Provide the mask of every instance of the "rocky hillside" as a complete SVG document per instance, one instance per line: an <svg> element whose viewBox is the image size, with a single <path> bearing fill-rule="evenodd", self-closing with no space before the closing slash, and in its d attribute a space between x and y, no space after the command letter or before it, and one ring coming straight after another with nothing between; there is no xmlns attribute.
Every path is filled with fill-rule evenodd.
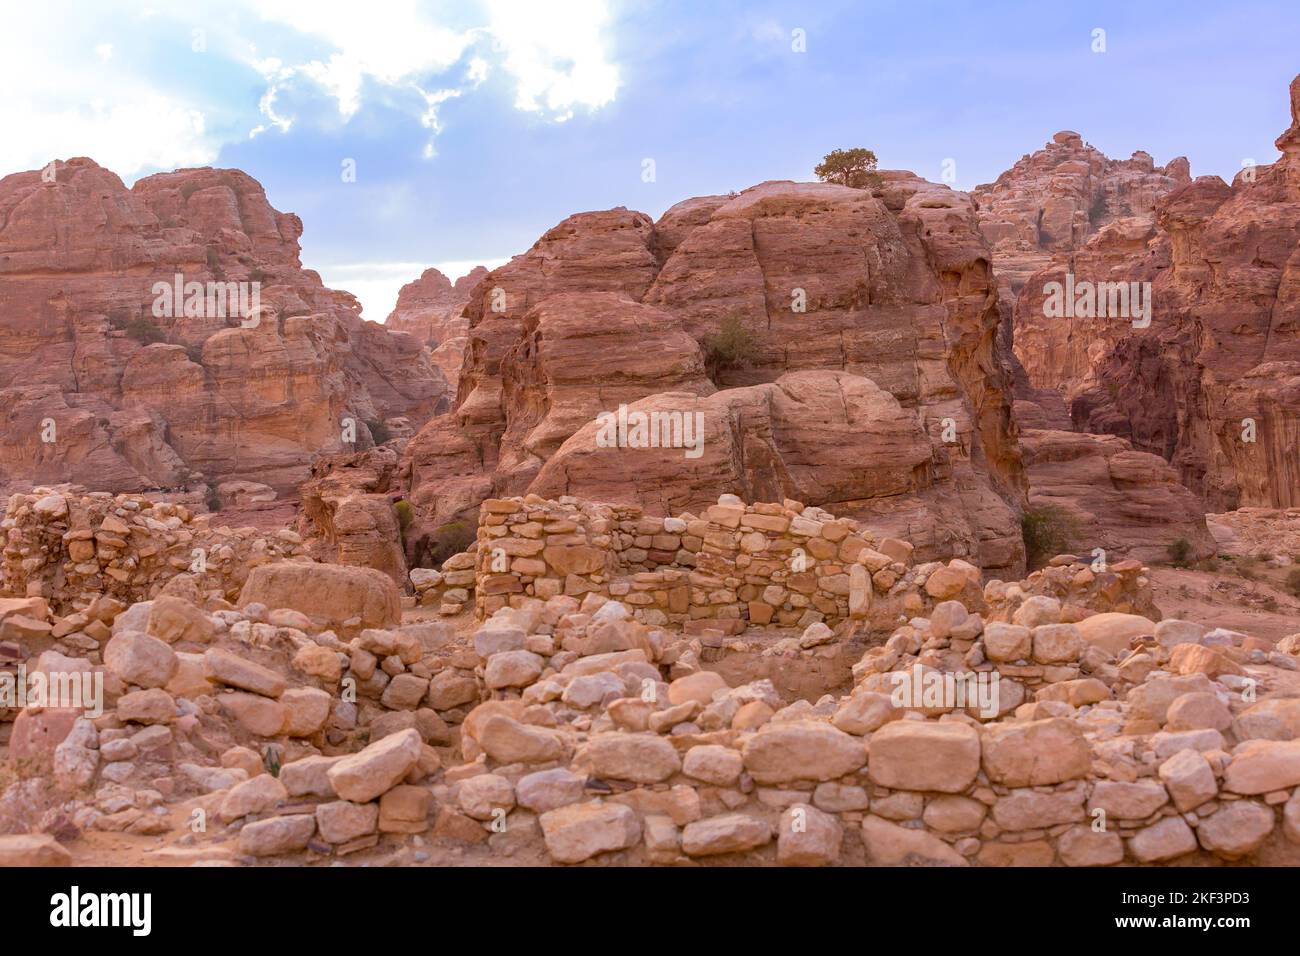
<svg viewBox="0 0 1300 956"><path fill-rule="evenodd" d="M1060 131L1041 150L1024 156L993 183L977 187L971 192L979 207L980 228L993 250L997 272L1016 293L1031 274L1051 262L1054 254L1073 252L1082 247L1095 232L1121 219L1153 219L1155 205L1162 197L1190 180L1189 162L1181 156L1158 168L1149 154L1137 150L1129 160L1111 160L1072 131Z"/></svg>
<svg viewBox="0 0 1300 956"><path fill-rule="evenodd" d="M407 418L415 426L450 404L450 388L417 339L362 320L353 297L328 288L299 262L300 219L272 208L260 184L239 170L189 169L144 178L128 190L117 176L82 157L0 179L0 409L0 489L18 490L40 482L70 482L113 491L200 486L235 479L264 483L286 493L307 477L310 459L323 452L369 447L372 424ZM345 418L355 421L355 437L345 431Z"/></svg>
<svg viewBox="0 0 1300 956"><path fill-rule="evenodd" d="M766 183L736 195L693 198L671 208L658 221L623 208L571 216L478 284L466 309L469 340L454 412L433 419L407 447L412 499L421 511L417 534L431 540L444 524L474 512L488 496L519 493L571 494L640 505L661 515L699 507L728 492L747 500L791 498L869 520L883 533L909 536L924 553L964 554L986 567L1015 568L1024 560L1018 521L1025 486L1011 414L1008 374L995 349L1000 310L989 254L970 197L905 173L886 173L874 193L826 184ZM619 406L703 424L699 451L602 442L597 435L601 412L617 414Z"/></svg>
<svg viewBox="0 0 1300 956"><path fill-rule="evenodd" d="M1015 307L1015 349L1033 388L1056 391L1077 429L1125 436L1138 449L1160 454L1174 465L1182 481L1220 511L1243 506L1292 507L1300 503L1300 310L1296 279L1300 236L1300 80L1291 85L1292 124L1276 141L1282 157L1272 164L1242 170L1230 186L1216 177L1202 177L1180 186L1155 202L1155 218L1114 221L1070 254L1058 254L1026 283ZM1045 306L1048 282L1062 282L1068 272L1078 281L1151 283L1151 321L1145 327L1114 317L1048 318Z"/></svg>
<svg viewBox="0 0 1300 956"><path fill-rule="evenodd" d="M489 271L480 265L453 283L436 268L426 269L419 278L403 286L394 309L385 321L385 327L391 330L407 332L433 350L433 362L446 377L453 390L456 386L467 340L468 320L462 313L475 287Z"/></svg>

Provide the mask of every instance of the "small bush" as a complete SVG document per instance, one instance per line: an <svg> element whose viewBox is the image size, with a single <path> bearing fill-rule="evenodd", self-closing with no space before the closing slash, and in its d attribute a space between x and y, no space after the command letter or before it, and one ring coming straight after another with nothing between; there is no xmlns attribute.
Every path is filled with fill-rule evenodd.
<svg viewBox="0 0 1300 956"><path fill-rule="evenodd" d="M217 513L221 511L222 507L222 502L217 489L216 485L209 485L206 500L206 504L210 512Z"/></svg>
<svg viewBox="0 0 1300 956"><path fill-rule="evenodd" d="M756 337L745 327L739 315L733 315L724 319L718 332L704 338L703 345L706 373L713 380L719 372L727 369L745 367L754 361L758 353Z"/></svg>
<svg viewBox="0 0 1300 956"><path fill-rule="evenodd" d="M375 445L381 445L393 438L391 432L383 421L376 419L366 421L366 425L369 430Z"/></svg>
<svg viewBox="0 0 1300 956"><path fill-rule="evenodd" d="M110 329L121 331L126 329L132 318L130 310L123 308L115 308L108 311L108 321Z"/></svg>
<svg viewBox="0 0 1300 956"><path fill-rule="evenodd" d="M394 510L398 520L400 532L403 542L405 542L408 530L413 522L415 517L414 509L411 503L406 500L401 500L394 503Z"/></svg>
<svg viewBox="0 0 1300 956"><path fill-rule="evenodd" d="M1171 563L1179 567L1185 566L1189 560L1192 554L1192 545L1184 538L1180 538L1170 544L1167 550Z"/></svg>
<svg viewBox="0 0 1300 956"><path fill-rule="evenodd" d="M208 269L215 279L222 282L226 277L226 273L221 261L220 255L217 249L212 246L208 246L205 252L205 258Z"/></svg>
<svg viewBox="0 0 1300 956"><path fill-rule="evenodd" d="M1294 568L1287 575L1284 586L1287 592L1300 599L1300 568Z"/></svg>
<svg viewBox="0 0 1300 956"><path fill-rule="evenodd" d="M125 328L128 337L143 345L147 345L166 341L168 336L165 331L144 317L134 317L127 321Z"/></svg>
<svg viewBox="0 0 1300 956"><path fill-rule="evenodd" d="M1026 510L1021 517L1021 525L1026 551L1026 558L1029 569L1034 570L1042 566L1053 557L1069 550L1074 532L1073 524L1063 510L1052 506L1045 506L1040 508Z"/></svg>
<svg viewBox="0 0 1300 956"><path fill-rule="evenodd" d="M453 521L439 527L430 537L426 545L432 566L437 567L453 555L465 551L476 539L476 529L464 521Z"/></svg>

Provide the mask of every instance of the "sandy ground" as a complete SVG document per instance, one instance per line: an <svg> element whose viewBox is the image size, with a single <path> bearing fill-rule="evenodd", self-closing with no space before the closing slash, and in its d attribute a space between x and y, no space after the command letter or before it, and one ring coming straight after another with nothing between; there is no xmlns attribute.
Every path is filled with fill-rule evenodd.
<svg viewBox="0 0 1300 956"><path fill-rule="evenodd" d="M1213 572L1193 569L1152 568L1152 580L1157 605L1166 617L1186 619L1207 625L1239 631L1262 639L1274 641L1300 631L1300 601L1264 577L1254 580L1245 579L1235 570ZM1220 567L1235 568L1229 562Z"/></svg>

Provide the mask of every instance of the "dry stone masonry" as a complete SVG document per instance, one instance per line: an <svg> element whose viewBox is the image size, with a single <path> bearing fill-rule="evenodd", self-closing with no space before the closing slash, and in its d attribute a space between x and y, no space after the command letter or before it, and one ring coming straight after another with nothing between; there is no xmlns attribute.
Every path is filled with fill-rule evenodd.
<svg viewBox="0 0 1300 956"><path fill-rule="evenodd" d="M184 570L151 595L56 604L38 594L0 598L4 672L79 673L103 682L102 713L66 706L10 707L0 728L12 781L0 796L0 860L67 864L87 829L153 840L155 862L359 861L674 864L1068 865L1295 861L1300 839L1300 633L1277 643L1161 615L1152 602L1148 568L1130 560L1103 570L1067 554L1020 582L987 581L963 562L913 564L901 541L877 540L851 523L793 502L743 505L725 497L699 517L645 519L636 509L574 500L489 499L469 567L430 573L443 579L418 591L441 594L422 608L380 570L279 558L254 565L233 597ZM785 695L785 675L851 652L858 662L815 694ZM454 589L468 592L471 573L477 616L438 614ZM65 504L104 519L115 513L91 495ZM862 569L867 606L855 602L851 568ZM74 525L50 501L50 532ZM803 572L785 565L798 547L811 559ZM847 595L822 585L841 574L850 580ZM506 549L506 570L492 569L493 548ZM21 495L11 519L37 506Z"/></svg>

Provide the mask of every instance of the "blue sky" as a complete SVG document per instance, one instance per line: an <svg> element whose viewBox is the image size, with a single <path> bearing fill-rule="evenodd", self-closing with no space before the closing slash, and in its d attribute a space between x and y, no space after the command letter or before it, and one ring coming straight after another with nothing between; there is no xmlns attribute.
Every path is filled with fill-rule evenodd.
<svg viewBox="0 0 1300 956"><path fill-rule="evenodd" d="M1145 148L1160 163L1187 154L1194 175L1232 176L1245 160L1274 160L1273 139L1288 125L1287 84L1300 68L1300 4L1292 2L950 2L543 0L420 3L403 0L238 0L142 3L86 0L59 4L55 20L35 3L8 10L0 45L1 123L0 174L40 167L51 159L87 154L131 181L161 169L199 165L239 167L263 183L275 207L303 217L303 263L361 297L367 318L383 320L401 285L432 264L453 275L525 250L544 231L572 212L624 205L655 215L687 196L739 189L767 179L809 179L815 162L832 147L868 146L886 168L905 168L939 181L950 159L958 189L987 182L1060 129L1073 129L1114 158ZM1104 30L1104 52L1094 52L1096 30ZM343 181L347 161L355 162L355 181Z"/></svg>

